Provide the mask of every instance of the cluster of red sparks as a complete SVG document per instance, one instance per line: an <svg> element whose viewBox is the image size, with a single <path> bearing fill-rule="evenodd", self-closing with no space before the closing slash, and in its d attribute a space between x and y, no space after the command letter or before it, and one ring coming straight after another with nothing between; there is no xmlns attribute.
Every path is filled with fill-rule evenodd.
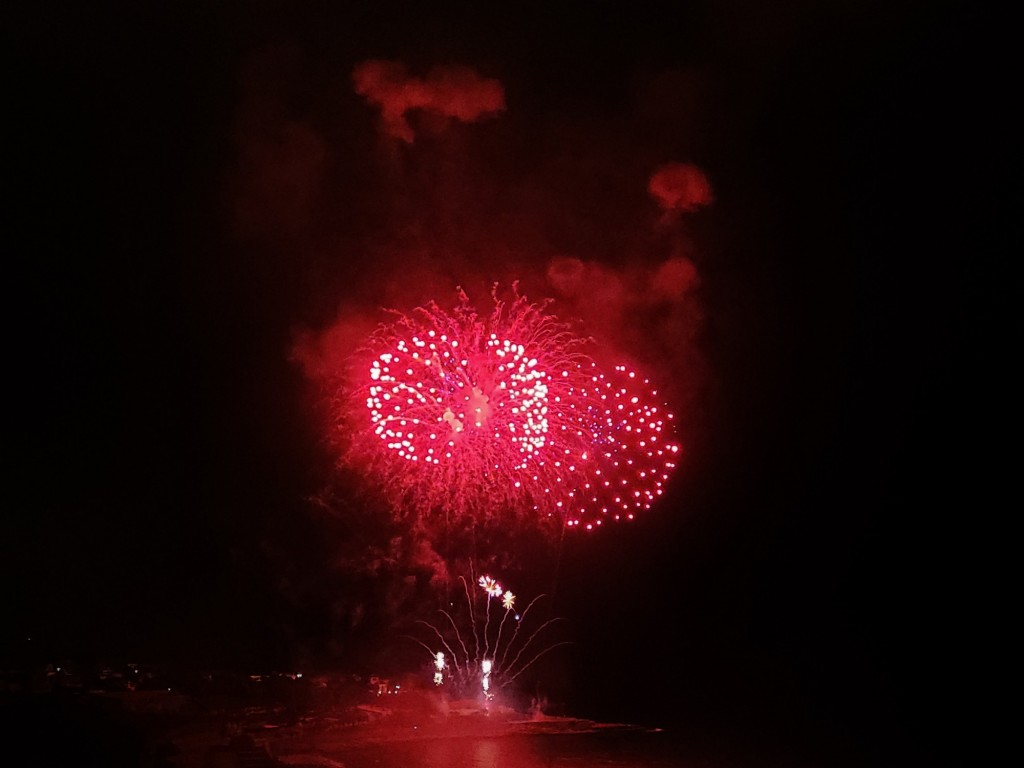
<svg viewBox="0 0 1024 768"><path fill-rule="evenodd" d="M607 520L632 519L661 496L680 451L671 433L672 414L664 409L647 379L622 364L603 371L583 350L588 341L523 296L507 303L497 299L491 316L479 317L463 293L461 303L450 313L431 303L380 327L369 339L356 372L361 377L342 405L345 427L356 432L347 456L403 508L487 517L506 511L563 521L566 526L592 529Z"/></svg>

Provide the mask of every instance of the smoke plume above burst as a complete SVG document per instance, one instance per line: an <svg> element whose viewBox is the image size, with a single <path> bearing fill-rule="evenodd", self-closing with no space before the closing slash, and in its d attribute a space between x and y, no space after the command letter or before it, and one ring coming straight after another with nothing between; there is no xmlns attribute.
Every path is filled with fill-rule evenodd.
<svg viewBox="0 0 1024 768"><path fill-rule="evenodd" d="M409 143L414 141L414 132L408 121L408 113L415 110L431 113L469 123L495 114L505 109L504 89L498 80L482 77L473 69L466 67L435 67L423 78L411 76L403 63L391 61L371 60L358 64L353 73L354 90L380 109L385 133Z"/></svg>
<svg viewBox="0 0 1024 768"><path fill-rule="evenodd" d="M709 205L714 201L711 186L705 174L696 166L690 163L668 163L658 168L650 179L648 187L650 194L665 211L693 212Z"/></svg>
<svg viewBox="0 0 1024 768"><path fill-rule="evenodd" d="M365 388L369 371L358 357L382 325L433 303L450 312L463 289L476 310L488 315L492 288L517 284L554 319L594 342L593 353L612 387L620 364L649 377L658 404L670 407L684 456L693 406L708 373L696 340L703 321L700 264L703 255L689 225L714 199L708 177L695 163L659 162L658 158L687 155L685 148L658 147L659 137L690 134L668 131L664 112L653 116L652 146L643 146L618 123L603 123L600 119L506 110L504 85L468 66L443 66L413 74L403 62L372 59L353 66L349 101L302 101L317 76L316 67L294 52L271 51L245 69L237 126L233 208L238 236L263 260L253 278L254 296L284 289L306 301L293 312L290 357L308 380L329 446L340 433L373 428L371 408L338 408L338 402ZM473 437L464 415L447 405L438 411L439 425L468 445ZM405 430L401 440L438 455L429 431ZM388 441L375 436L363 454L390 460ZM548 497L558 497L537 482L530 508L543 509ZM474 374L493 380L488 357L479 352ZM467 124L457 136L435 130L451 121ZM416 493L426 498L436 485L424 478ZM480 132L473 124L489 117L494 123ZM379 122L367 114L367 103L379 110ZM379 142L380 132L400 142ZM548 482L565 482L549 471Z"/></svg>

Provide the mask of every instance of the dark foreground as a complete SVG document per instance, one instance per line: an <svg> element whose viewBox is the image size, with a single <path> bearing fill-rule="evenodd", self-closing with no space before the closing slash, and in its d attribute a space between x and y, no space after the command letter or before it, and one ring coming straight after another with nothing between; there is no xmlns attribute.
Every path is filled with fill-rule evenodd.
<svg viewBox="0 0 1024 768"><path fill-rule="evenodd" d="M314 768L579 768L602 765L611 768L693 768L844 767L870 764L860 756L837 750L822 751L810 737L805 744L782 743L741 733L724 734L702 726L657 728L531 713L479 702L453 702L431 691L355 703L295 707L287 702L193 697L166 691L57 693L8 697L0 707L0 724L6 756L17 755L11 766L87 766L157 768Z"/></svg>
<svg viewBox="0 0 1024 768"><path fill-rule="evenodd" d="M456 721L452 727L415 728L385 724L357 724L324 731L296 726L268 727L261 732L228 734L199 722L164 728L91 712L46 709L5 714L5 726L15 728L14 741L4 739L10 750L19 756L10 766L91 766L157 768L448 768L580 768L599 765L611 768L710 768L714 766L745 768L826 765L776 753L739 754L734 749L718 750L670 731L566 719L512 723Z"/></svg>

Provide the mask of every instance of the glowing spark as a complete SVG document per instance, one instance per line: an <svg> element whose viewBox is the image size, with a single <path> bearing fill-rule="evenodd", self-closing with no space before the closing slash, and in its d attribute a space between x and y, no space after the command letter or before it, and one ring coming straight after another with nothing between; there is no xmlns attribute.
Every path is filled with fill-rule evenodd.
<svg viewBox="0 0 1024 768"><path fill-rule="evenodd" d="M489 597L500 597L503 591L502 588L495 580L488 576L481 576L479 580L479 584L483 590L487 593Z"/></svg>
<svg viewBox="0 0 1024 768"><path fill-rule="evenodd" d="M510 591L506 591L502 598L502 603L503 607L507 610L511 610L513 608L515 600L515 595Z"/></svg>
<svg viewBox="0 0 1024 768"><path fill-rule="evenodd" d="M435 662L434 660L435 670L433 680L435 686L443 685L444 679L443 672L445 668L445 658L443 652L438 651L435 656Z"/></svg>
<svg viewBox="0 0 1024 768"><path fill-rule="evenodd" d="M482 688L485 696L489 694L490 688L490 677L492 669L492 661L488 659L484 659L482 663Z"/></svg>

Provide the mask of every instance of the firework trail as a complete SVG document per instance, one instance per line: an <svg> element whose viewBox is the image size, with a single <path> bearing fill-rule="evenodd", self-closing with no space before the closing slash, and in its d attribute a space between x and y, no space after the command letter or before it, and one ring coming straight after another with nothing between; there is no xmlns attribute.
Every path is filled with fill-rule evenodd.
<svg viewBox="0 0 1024 768"><path fill-rule="evenodd" d="M538 641L548 628L560 621L561 617L550 618L531 631L522 642L517 643L520 628L526 623L530 608L546 595L536 596L521 615L515 615L513 609L515 597L511 592L499 593L497 583L484 576L478 583L485 594L488 608L491 600L500 595L505 612L492 648L488 633L488 622L479 627L480 620L472 609L473 599L467 592L468 603L467 618L470 630L477 639L475 658L471 658L457 623L447 612L440 611L448 619L451 629L447 635L428 621L420 620L416 622L429 628L442 647L447 650L452 663L447 677L456 693L465 693L471 691L480 684L482 675L492 679L496 688L504 688L510 685L539 659L556 648L570 644L567 640L538 645ZM512 614L516 629L502 647L501 630L508 616ZM432 660L437 658L438 650L417 637L406 636L428 652ZM484 636L484 656L480 657L479 634ZM452 648L462 648L462 659ZM454 641L449 643L449 636L454 637ZM513 657L509 663L510 650Z"/></svg>
<svg viewBox="0 0 1024 768"><path fill-rule="evenodd" d="M495 655L501 643L501 637L507 620L512 611L516 597L511 591L506 591L502 597L502 602L505 612L499 624L497 636L495 643Z"/></svg>
<svg viewBox="0 0 1024 768"><path fill-rule="evenodd" d="M459 305L450 313L433 302L378 328L358 357L355 375L363 377L339 403L339 427L352 435L345 459L377 484L397 509L423 514L440 511L479 520L510 514L590 529L609 519L630 519L660 496L680 450L671 438L671 418L646 380L622 364L603 372L584 349L593 342L518 294L510 303L499 300L495 288L493 313L481 318L461 291Z"/></svg>
<svg viewBox="0 0 1024 768"><path fill-rule="evenodd" d="M490 606L493 598L501 596L503 591L499 584L494 580L486 576L481 576L479 580L480 587L488 594L485 608L486 618L483 629L484 641L484 657L488 656L489 647Z"/></svg>

